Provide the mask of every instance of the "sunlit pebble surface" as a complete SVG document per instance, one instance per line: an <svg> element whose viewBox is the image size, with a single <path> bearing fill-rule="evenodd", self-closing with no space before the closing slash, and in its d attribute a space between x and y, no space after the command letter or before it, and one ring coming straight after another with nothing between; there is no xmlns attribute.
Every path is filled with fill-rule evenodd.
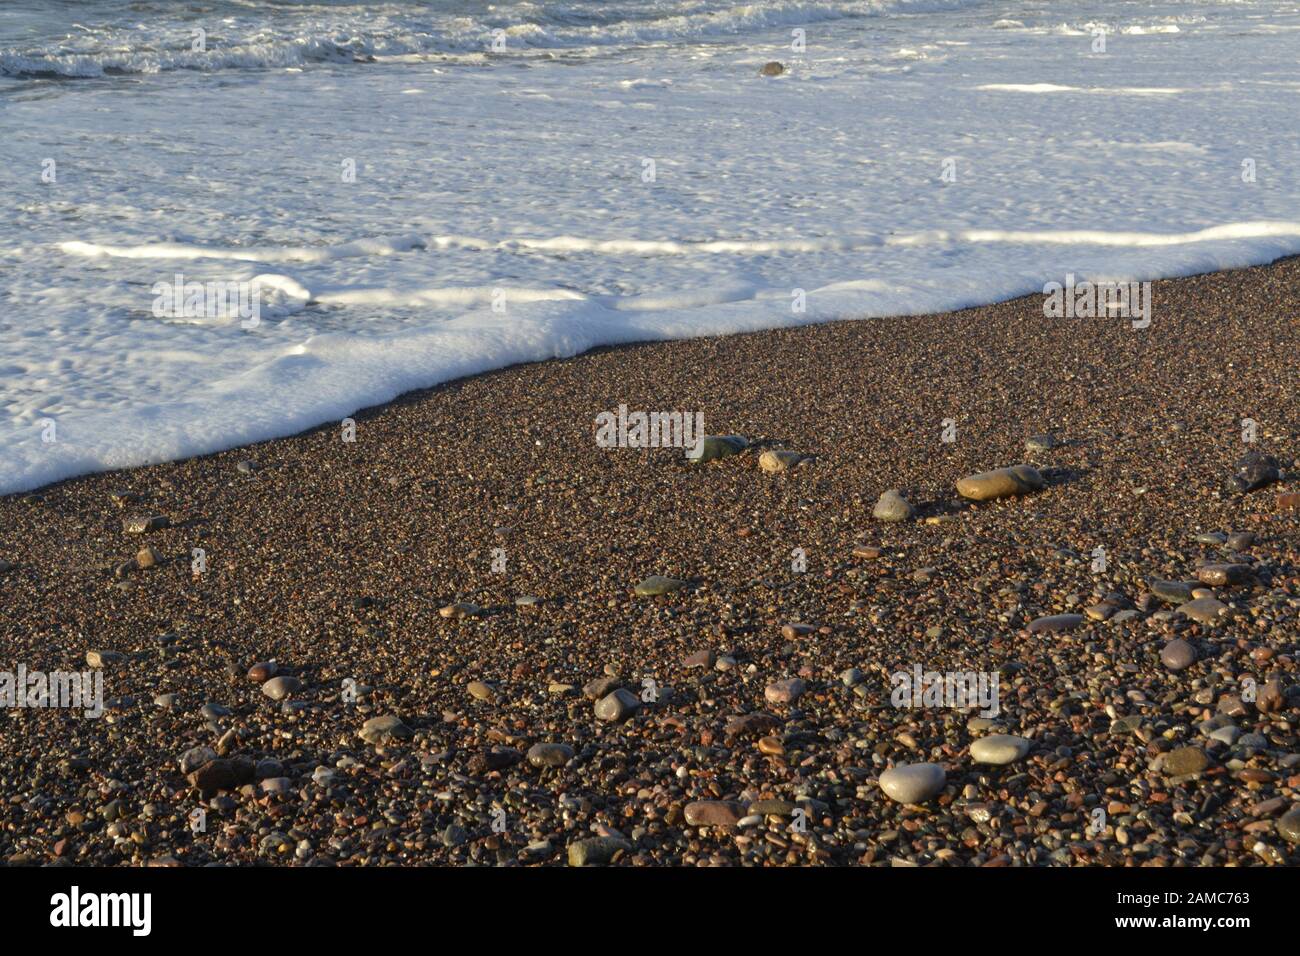
<svg viewBox="0 0 1300 956"><path fill-rule="evenodd" d="M1300 259L1261 268L1157 283L1151 329L1111 320L1043 320L1040 296L963 312L612 349L457 382L357 416L357 442L345 445L336 426L196 460L80 479L0 501L0 559L17 563L4 574L0 638L12 667L81 669L88 648L125 654L104 670L111 710L97 722L63 712L6 710L0 723L1 855L16 862L369 864L417 862L561 865L574 842L618 830L617 864L1129 865L1297 863L1300 851L1283 835L1300 786L1296 665L1300 586L1297 512L1280 509L1300 442L1295 355ZM1214 628L1142 613L1134 620L1031 636L1028 621L1088 604L1112 589L1138 600L1148 576L1184 580L1220 552L1193 539L1211 530L1258 532L1247 554L1259 585L1222 592L1240 615ZM693 468L672 451L602 450L594 443L594 415L623 401L633 408L702 410L707 429L816 456L787 474L761 474L756 450ZM919 662L928 670L1000 670L1003 729L1033 739L1030 755L1008 768L972 764L970 712L890 708L888 674ZM1049 485L1034 496L977 506L958 500L952 483L972 471L1023 461L1026 436L1051 431L1066 445L1034 457ZM230 790L202 802L177 768L182 752L223 739L227 757L258 761L258 775L288 778L285 793ZM737 829L687 826L688 801L802 800L807 832L774 815ZM888 765L928 759L947 768L947 788L921 807L891 803L875 782ZM624 724L599 723L581 687L611 672L637 693L653 678L661 695ZM1227 493L1247 415L1259 423L1257 447L1282 461L1283 481L1243 497ZM287 714L243 674L271 657L304 683ZM1280 677L1285 697L1271 714L1232 702L1243 677ZM1209 743L1197 727L1218 709L1231 710L1258 748ZM916 521L884 525L869 517L877 495L897 486L919 509ZM1159 754L1187 745L1209 756L1203 775L1175 778L1151 766ZM779 755L760 752L757 738L723 733L734 716L771 713ZM415 735L375 747L357 737L367 718L397 714ZM572 746L569 762L544 771L517 757L538 741ZM1174 634L1192 643L1200 660L1177 674L1161 666L1159 651ZM688 579L686 590L654 599L633 596L633 585L652 573ZM801 675L810 688L792 707L765 703L768 684ZM167 558L162 567L115 576L112 569L147 542ZM123 515L165 514L172 527L137 537L121 532ZM733 670L687 669L683 660L700 650L735 656ZM438 609L457 601L482 606L480 618L444 619ZM190 548L206 548L210 571L191 577ZM187 814L206 805L207 832L191 833ZM1094 808L1109 812L1103 833L1084 834ZM345 678L363 686L360 703L341 702ZM209 724L199 709L210 701L232 711ZM1136 730L1110 733L1112 716L1138 718ZM940 442L942 418L957 420L956 443ZM856 543L880 545L879 559L853 558ZM1110 565L1094 575L1088 557L1100 544ZM818 629L789 640L781 628L796 621ZM807 572L790 570L794 547L807 551ZM489 701L466 691L476 679L494 688ZM505 549L507 573L491 572L495 547ZM139 497L123 511L109 497L122 490ZM852 690L838 676L854 666L864 677ZM505 832L492 832L493 807L505 810ZM513 599L530 593L544 603L517 610ZM178 696L172 712L152 702L168 691ZM331 784L313 782L317 767L335 768Z"/></svg>

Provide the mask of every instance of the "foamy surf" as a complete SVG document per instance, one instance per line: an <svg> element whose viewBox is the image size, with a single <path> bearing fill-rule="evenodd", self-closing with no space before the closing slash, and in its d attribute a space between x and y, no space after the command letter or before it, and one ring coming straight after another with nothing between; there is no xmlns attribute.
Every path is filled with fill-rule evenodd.
<svg viewBox="0 0 1300 956"><path fill-rule="evenodd" d="M1154 15L1134 3L1109 10L1106 54L1091 52L1097 12L1074 0L1042 10L1027 3L787 3L743 5L677 0L499 6L489 18L473 3L328 3L263 9L216 0L208 20L158 4L149 31L131 33L142 13L114 0L95 6L104 22L76 29L30 0L0 6L0 64L8 57L100 57L87 76L116 57L158 57L159 68L96 84L10 78L0 85L0 167L13 174L0 203L0 492L16 492L85 472L151 463L292 433L461 375L623 343L760 330L820 321L948 310L1037 291L1068 276L1142 280L1258 263L1300 251L1300 187L1279 158L1297 154L1300 130L1278 119L1300 82L1291 47L1300 15L1280 3L1180 4ZM191 28L208 22L211 57L235 56L228 42L300 45L308 55L184 62ZM781 78L758 77L758 65L777 58L789 66ZM187 308L159 308L155 290L171 288ZM481 49L495 28L506 32L504 53ZM309 38L328 38L334 53L313 59ZM257 315L230 306L254 296ZM1159 299L1148 331L1160 335Z"/></svg>
<svg viewBox="0 0 1300 956"><path fill-rule="evenodd" d="M417 58L524 54L530 51L575 51L652 44L689 44L769 30L840 20L959 9L981 0L852 0L836 2L770 0L752 4L683 2L676 0L595 4L574 0L568 3L494 5L488 13L478 3L331 3L278 8L260 17L245 4L214 3L209 19L156 3L149 20L141 20L137 4L109 3L99 13L106 19L92 31L65 33L52 42L0 50L0 75L36 79L80 79L190 71L211 72L280 69L412 60ZM26 6L34 19L42 17L40 0L21 0L17 15ZM196 48L194 29L204 29L202 49Z"/></svg>

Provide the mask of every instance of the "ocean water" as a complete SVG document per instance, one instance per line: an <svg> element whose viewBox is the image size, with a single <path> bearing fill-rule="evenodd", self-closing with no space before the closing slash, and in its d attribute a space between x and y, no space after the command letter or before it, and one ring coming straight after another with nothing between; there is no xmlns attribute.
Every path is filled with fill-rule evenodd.
<svg viewBox="0 0 1300 956"><path fill-rule="evenodd" d="M607 345L955 308L1031 292L1067 276L1140 280L1259 263L1300 249L1300 3L1029 0L649 0L306 2L236 0L6 0L0 4L0 494L75 475L197 454L298 431L452 377ZM158 307L159 288L176 283L240 283L258 296L257 324L231 309L190 314ZM759 77L767 60L785 62L786 76ZM1158 300L1151 327L1132 334L1161 335Z"/></svg>

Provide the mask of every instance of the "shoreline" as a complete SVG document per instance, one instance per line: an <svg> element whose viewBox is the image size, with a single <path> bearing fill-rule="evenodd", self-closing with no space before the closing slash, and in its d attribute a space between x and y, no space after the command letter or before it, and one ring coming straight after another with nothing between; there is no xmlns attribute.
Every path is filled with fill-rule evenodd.
<svg viewBox="0 0 1300 956"><path fill-rule="evenodd" d="M202 457L76 478L0 499L0 582L6 606L0 637L28 670L84 670L86 651L104 651L105 719L82 722L62 713L16 710L2 724L6 789L45 798L0 838L0 856L13 862L373 864L391 862L563 864L582 840L613 838L577 851L633 864L1251 865L1300 862L1286 819L1300 800L1298 625L1300 602L1300 512L1280 504L1297 487L1300 257L1262 266L1154 282L1153 325L1137 331L1125 319L1044 319L1041 295L944 314L830 322L733 336L614 346L462 378L355 413L356 442L342 442L337 424ZM995 728L958 709L891 707L889 675L913 669L1000 675L999 731L1032 741L1007 767L973 764L969 745ZM701 411L707 434L745 434L750 451L689 466L679 450L600 449L593 437L597 415L620 408ZM1200 624L1149 593L1149 579L1190 581L1203 561L1240 560L1252 569L1251 583L1214 588L1229 616ZM1047 487L1026 497L973 505L953 490L960 477L1026 461L1040 468ZM915 806L892 802L878 784L889 765L936 763L947 772L943 790ZM1224 487L1248 447L1278 457L1284 480L1242 496ZM655 692L626 723L601 720L583 690L639 694ZM230 786L199 787L180 770L182 753L210 746ZM275 702L245 673L270 658L301 686ZM917 515L897 524L872 519L878 495L900 488ZM1281 683L1279 707L1237 700L1240 677ZM787 473L763 474L756 460L773 447L813 456ZM1034 620L1101 607L1105 618L1030 633ZM639 598L632 586L654 574L686 581L676 593ZM1197 661L1174 671L1160 658L1175 639L1188 643ZM165 515L169 528L127 535L124 517ZM1244 548L1196 540L1197 535L1254 531ZM1194 772L1168 773L1170 753L1197 750ZM1253 747L1210 738L1225 718ZM145 546L161 559L150 569L122 567ZM1099 806L1113 819L1091 837L1084 818ZM201 805L213 825L194 835L185 820ZM1048 432L1062 444L1030 453L1025 439ZM477 606L472 616L441 616L457 603ZM791 831L793 809L805 810L807 831ZM1105 548L1106 571L1090 569L1095 547ZM1243 418L1257 423L1255 442L1243 444ZM506 830L492 828L491 806L505 810ZM193 573L193 548L203 548L206 570Z"/></svg>
<svg viewBox="0 0 1300 956"><path fill-rule="evenodd" d="M989 303L947 311L860 318L841 318L796 325L679 339L650 339L595 346L571 356L521 361L497 368L460 376L432 385L410 389L387 401L360 407L345 417L355 419L380 415L392 407L420 401L423 397L470 382L533 367L575 361L601 354L660 347L668 347L702 341L723 342L799 331L821 326L903 322L1002 308L1025 302L1040 302L1050 296L1031 293ZM238 444L229 448L140 465L89 472L49 482L26 490L0 494L0 501L37 496L44 490L101 476L124 474L233 454L283 442L290 442L334 427L338 424L331 420L287 435ZM1161 279L1126 282L1119 285L1165 285L1216 276L1269 270L1288 262L1300 262L1300 254L1285 254L1267 263L1207 271ZM1089 316L1077 316L1071 311L1068 296L1062 313L1061 284L1057 282L1051 296L1054 303L1051 321L1106 321ZM1151 309L1150 301L1143 307L1140 293L1134 292L1134 298L1140 308ZM1121 317L1111 321L1122 326L1128 319Z"/></svg>

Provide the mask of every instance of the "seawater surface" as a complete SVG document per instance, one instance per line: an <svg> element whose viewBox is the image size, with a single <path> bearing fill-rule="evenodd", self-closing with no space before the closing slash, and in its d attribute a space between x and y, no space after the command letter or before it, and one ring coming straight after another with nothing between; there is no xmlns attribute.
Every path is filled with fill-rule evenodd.
<svg viewBox="0 0 1300 956"><path fill-rule="evenodd" d="M0 14L0 492L15 492L81 473L144 464L289 434L452 377L612 344L956 308L1028 293L1067 276L1140 280L1257 263L1300 250L1300 12L1297 2L1090 2L1086 0L784 0L747 4L700 0L575 0L541 3L8 0ZM155 288L185 282L255 282L261 320L252 328L237 315L158 315ZM757 75L769 59L789 66L779 79Z"/></svg>

